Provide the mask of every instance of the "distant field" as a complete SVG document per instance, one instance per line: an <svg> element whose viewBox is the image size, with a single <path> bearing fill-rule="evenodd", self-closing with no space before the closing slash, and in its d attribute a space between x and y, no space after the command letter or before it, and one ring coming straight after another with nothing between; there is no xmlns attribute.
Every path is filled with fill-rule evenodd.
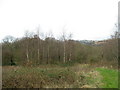
<svg viewBox="0 0 120 90"><path fill-rule="evenodd" d="M19 66L4 66L3 69L3 77L2 84L3 88L39 88L117 88L118 86L118 74L117 70L109 69L100 67L98 68L94 68L87 64L77 64L73 66L65 66L67 67L52 65L42 65L38 67L25 67Z"/></svg>

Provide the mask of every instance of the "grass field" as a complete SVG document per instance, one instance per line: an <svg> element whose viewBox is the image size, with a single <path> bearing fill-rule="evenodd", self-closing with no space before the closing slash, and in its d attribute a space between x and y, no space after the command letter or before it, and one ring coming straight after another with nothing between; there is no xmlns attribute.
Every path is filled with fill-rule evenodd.
<svg viewBox="0 0 120 90"><path fill-rule="evenodd" d="M102 68L98 68L95 70L99 71L102 76L102 83L104 83L102 87L103 88L118 88L118 71L116 70L108 69Z"/></svg>
<svg viewBox="0 0 120 90"><path fill-rule="evenodd" d="M76 64L72 66L65 66L47 65L42 65L38 67L32 67L14 66L4 66L3 69L3 77L2 84L3 88L117 88L118 86L118 74L117 70L102 68L103 67L95 68L90 66L92 65L84 64Z"/></svg>

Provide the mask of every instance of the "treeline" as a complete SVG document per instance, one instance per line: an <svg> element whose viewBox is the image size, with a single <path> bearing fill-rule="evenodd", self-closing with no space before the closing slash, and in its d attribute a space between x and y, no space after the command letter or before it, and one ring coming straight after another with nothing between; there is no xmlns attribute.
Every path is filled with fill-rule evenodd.
<svg viewBox="0 0 120 90"><path fill-rule="evenodd" d="M11 36L7 36L7 37L3 39L2 46L2 64L5 65L25 65L29 64L33 65L48 64L54 64L71 62L88 63L92 63L97 62L102 60L111 61L117 61L118 55L118 38L117 31L108 41L103 44L99 46L87 45L82 44L78 41L72 39L72 34L66 34L64 33L61 35L59 40L54 38L51 32L50 34L45 36L44 38L39 35L39 31L35 34L33 34L26 32L24 37L22 38L16 39L18 38L14 38Z"/></svg>

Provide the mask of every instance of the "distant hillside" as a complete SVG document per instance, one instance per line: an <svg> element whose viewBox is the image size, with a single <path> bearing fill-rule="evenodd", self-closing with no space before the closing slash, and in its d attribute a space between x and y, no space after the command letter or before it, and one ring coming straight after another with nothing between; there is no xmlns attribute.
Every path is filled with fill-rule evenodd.
<svg viewBox="0 0 120 90"><path fill-rule="evenodd" d="M95 45L95 41L91 40L80 40L79 42L86 45Z"/></svg>
<svg viewBox="0 0 120 90"><path fill-rule="evenodd" d="M91 40L80 40L79 42L82 44L89 45L93 45L97 46L102 45L110 40L103 40L99 41Z"/></svg>

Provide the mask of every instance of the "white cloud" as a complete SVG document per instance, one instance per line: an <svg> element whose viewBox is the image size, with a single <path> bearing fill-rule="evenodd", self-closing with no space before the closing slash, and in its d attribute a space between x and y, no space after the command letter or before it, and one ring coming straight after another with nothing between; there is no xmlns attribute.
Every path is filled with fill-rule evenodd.
<svg viewBox="0 0 120 90"><path fill-rule="evenodd" d="M112 32L114 25L117 21L117 9L118 1L112 0L2 0L0 4L0 39L4 38L7 35L11 35L17 37L21 37L24 35L24 31L27 30L35 30L35 29L40 23L41 31L44 32L49 32L49 30L52 30L56 37L62 32L63 26L66 25L66 32L72 32L74 36L73 38L76 39L103 39L109 36Z"/></svg>

